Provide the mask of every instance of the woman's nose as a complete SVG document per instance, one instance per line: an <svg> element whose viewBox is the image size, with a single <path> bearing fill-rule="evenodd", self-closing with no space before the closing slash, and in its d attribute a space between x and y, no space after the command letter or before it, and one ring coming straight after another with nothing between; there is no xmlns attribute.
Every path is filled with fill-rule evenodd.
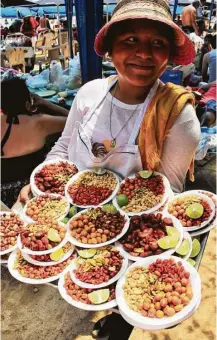
<svg viewBox="0 0 217 340"><path fill-rule="evenodd" d="M143 58L141 59L146 59L152 57L152 52L150 44L140 43L137 47L135 55L138 57Z"/></svg>

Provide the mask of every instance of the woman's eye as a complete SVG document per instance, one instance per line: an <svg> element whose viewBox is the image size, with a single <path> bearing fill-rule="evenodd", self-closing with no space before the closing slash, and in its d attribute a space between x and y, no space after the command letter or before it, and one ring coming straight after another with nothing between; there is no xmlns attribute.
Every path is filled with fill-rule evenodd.
<svg viewBox="0 0 217 340"><path fill-rule="evenodd" d="M162 47L166 44L165 43L163 40L159 39L154 39L152 42L153 45L157 47Z"/></svg>
<svg viewBox="0 0 217 340"><path fill-rule="evenodd" d="M125 39L125 41L130 42L135 42L136 41L135 37L129 37Z"/></svg>

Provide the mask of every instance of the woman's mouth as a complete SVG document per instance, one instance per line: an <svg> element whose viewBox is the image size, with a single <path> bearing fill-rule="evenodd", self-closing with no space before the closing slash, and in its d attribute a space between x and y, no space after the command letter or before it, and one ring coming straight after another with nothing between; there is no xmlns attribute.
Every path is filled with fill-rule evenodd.
<svg viewBox="0 0 217 340"><path fill-rule="evenodd" d="M128 64L129 66L135 69L137 69L144 72L149 72L153 70L154 68L154 66L152 65L144 65L132 64Z"/></svg>

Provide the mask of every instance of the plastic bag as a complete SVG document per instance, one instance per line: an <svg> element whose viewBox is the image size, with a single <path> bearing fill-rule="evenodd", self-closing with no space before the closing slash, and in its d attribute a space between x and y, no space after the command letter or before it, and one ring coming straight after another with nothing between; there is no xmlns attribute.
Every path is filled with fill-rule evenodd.
<svg viewBox="0 0 217 340"><path fill-rule="evenodd" d="M43 88L47 87L48 82L44 77L40 75L35 76L33 77L29 75L26 82L28 87L34 88L37 89Z"/></svg>
<svg viewBox="0 0 217 340"><path fill-rule="evenodd" d="M61 65L57 64L56 60L51 62L50 77L50 83L52 83L58 86L59 90L60 91L64 91L66 87L65 82Z"/></svg>
<svg viewBox="0 0 217 340"><path fill-rule="evenodd" d="M208 150L213 148L216 147L216 140L217 142L216 135L216 129L214 128L202 128L201 131L201 138L200 142L196 151L195 159L198 160L202 160L206 155Z"/></svg>

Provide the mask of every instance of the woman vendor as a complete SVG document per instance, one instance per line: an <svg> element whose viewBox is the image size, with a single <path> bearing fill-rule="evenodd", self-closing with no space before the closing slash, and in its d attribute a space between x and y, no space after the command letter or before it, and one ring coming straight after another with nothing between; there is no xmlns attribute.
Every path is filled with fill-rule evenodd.
<svg viewBox="0 0 217 340"><path fill-rule="evenodd" d="M47 160L62 158L75 162L80 170L96 167L104 167L114 171L124 177L131 175L142 169L156 170L166 175L170 182L173 190L177 192L182 191L188 169L193 178L193 159L200 137L200 126L193 107L194 103L192 95L182 87L170 83L164 84L159 80L169 61L182 65L189 65L195 58L194 46L182 30L173 22L167 0L122 0L116 6L111 19L98 33L95 40L95 50L98 55L103 56L108 52L117 71L117 76L104 79L96 79L84 85L79 91L74 101L61 137L48 155ZM31 186L27 186L21 191L20 200L27 201Z"/></svg>

